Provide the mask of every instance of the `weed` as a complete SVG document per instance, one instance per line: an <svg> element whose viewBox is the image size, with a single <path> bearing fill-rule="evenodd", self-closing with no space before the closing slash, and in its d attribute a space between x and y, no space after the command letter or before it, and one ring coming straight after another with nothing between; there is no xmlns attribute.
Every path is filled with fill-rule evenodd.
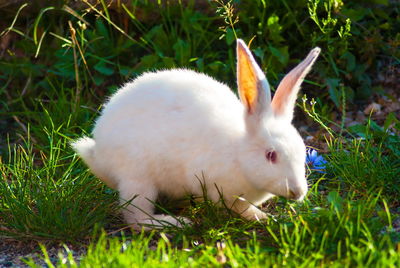
<svg viewBox="0 0 400 268"><path fill-rule="evenodd" d="M0 187L0 234L4 237L33 240L80 241L88 237L96 225L103 226L108 222L112 211L117 210L115 195L107 193L104 186L84 169L68 147L69 138L58 135L56 130L46 130L48 139L48 147L46 152L34 149L28 138L25 145L19 145L9 146L7 163L0 162L0 172L1 176Z"/></svg>

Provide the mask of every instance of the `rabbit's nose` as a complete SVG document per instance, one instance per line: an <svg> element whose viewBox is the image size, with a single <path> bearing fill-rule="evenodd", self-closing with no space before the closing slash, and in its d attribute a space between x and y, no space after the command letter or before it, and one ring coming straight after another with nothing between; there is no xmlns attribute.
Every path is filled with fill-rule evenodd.
<svg viewBox="0 0 400 268"><path fill-rule="evenodd" d="M289 191L288 195L289 199L293 199L297 201L302 201L304 198L307 191L302 190L304 189L298 188L294 188L296 189L289 189Z"/></svg>

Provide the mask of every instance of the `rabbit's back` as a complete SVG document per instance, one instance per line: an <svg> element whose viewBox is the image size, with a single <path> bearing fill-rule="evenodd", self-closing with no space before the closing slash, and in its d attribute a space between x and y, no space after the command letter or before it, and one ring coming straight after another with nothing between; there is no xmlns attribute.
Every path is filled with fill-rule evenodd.
<svg viewBox="0 0 400 268"><path fill-rule="evenodd" d="M103 130L108 130L105 134L110 139L110 131L118 131L122 130L143 133L144 129L158 135L171 133L175 136L180 136L173 127L179 127L185 137L193 130L197 133L215 131L225 133L223 125L232 126L242 119L243 108L238 99L230 89L225 85L204 74L188 70L182 70L178 69L145 74L121 88L109 101L105 106L101 116L96 123L93 136L100 136Z"/></svg>
<svg viewBox="0 0 400 268"><path fill-rule="evenodd" d="M212 159L221 159L222 154L231 154L233 140L238 138L244 131L243 114L243 108L238 99L227 86L205 75L187 70L171 70L152 73L147 73L127 84L114 95L106 105L101 116L98 120L93 133L96 144L95 152L100 166L110 169L111 174L116 170L126 170L126 173L141 173L143 177L149 177L149 171L153 172L150 176L159 179L160 188L177 186L173 183L166 185L164 176L170 179L175 178L182 184L183 176L190 176L193 180L195 175L201 176L202 170L206 169L210 173L221 168L221 163L213 163ZM214 156L219 153L219 157Z"/></svg>

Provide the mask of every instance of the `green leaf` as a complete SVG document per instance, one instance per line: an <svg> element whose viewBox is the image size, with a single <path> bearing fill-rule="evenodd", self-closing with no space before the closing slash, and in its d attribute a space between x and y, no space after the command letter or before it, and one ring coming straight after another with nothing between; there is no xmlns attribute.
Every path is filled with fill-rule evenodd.
<svg viewBox="0 0 400 268"><path fill-rule="evenodd" d="M376 4L387 5L389 4L389 0L367 0L364 2L369 3Z"/></svg>
<svg viewBox="0 0 400 268"><path fill-rule="evenodd" d="M209 67L213 72L218 73L220 69L221 69L226 65L222 62L220 61L216 61L212 62L212 63L208 65L208 69Z"/></svg>
<svg viewBox="0 0 400 268"><path fill-rule="evenodd" d="M343 201L342 197L340 197L339 193L335 191L332 191L328 193L327 199L328 201L336 210L341 211L342 211L343 205Z"/></svg>
<svg viewBox="0 0 400 268"><path fill-rule="evenodd" d="M112 85L108 87L107 88L107 89L110 94L114 94L118 89L119 87L116 85Z"/></svg>
<svg viewBox="0 0 400 268"><path fill-rule="evenodd" d="M175 52L175 59L181 64L186 64L188 60L190 57L190 47L188 43L181 39L177 39L179 40L173 45L173 48Z"/></svg>
<svg viewBox="0 0 400 268"><path fill-rule="evenodd" d="M351 52L347 51L341 57L341 58L347 60L346 69L348 72L352 72L355 68L356 64L356 59L354 55Z"/></svg>
<svg viewBox="0 0 400 268"><path fill-rule="evenodd" d="M107 66L104 62L101 61L97 63L94 67L94 69L98 71L98 72L107 76L113 75L114 71L112 68L108 67Z"/></svg>
<svg viewBox="0 0 400 268"><path fill-rule="evenodd" d="M284 40L281 35L282 26L279 23L279 17L275 14L274 14L270 16L267 21L268 31L269 31L270 39L274 41L275 42L280 42Z"/></svg>
<svg viewBox="0 0 400 268"><path fill-rule="evenodd" d="M196 62L197 69L202 72L204 72L204 62L203 58L199 58Z"/></svg>
<svg viewBox="0 0 400 268"><path fill-rule="evenodd" d="M334 103L335 103L336 107L340 107L340 95L341 95L338 89L339 83L340 83L340 79L334 78L327 78L326 80L326 84L327 84L330 96L330 97Z"/></svg>
<svg viewBox="0 0 400 268"><path fill-rule="evenodd" d="M154 67L159 60L159 57L156 55L146 55L142 57L140 63L144 68L154 68Z"/></svg>
<svg viewBox="0 0 400 268"><path fill-rule="evenodd" d="M162 59L163 63L165 66L165 68L172 68L176 66L175 61L173 58L169 57L163 57Z"/></svg>
<svg viewBox="0 0 400 268"><path fill-rule="evenodd" d="M384 123L384 128L385 132L392 124L399 124L400 122L396 117L394 113L392 112L388 114Z"/></svg>
<svg viewBox="0 0 400 268"><path fill-rule="evenodd" d="M236 39L233 31L231 28L228 28L226 31L225 38L226 36L226 41L227 45L231 45L235 40Z"/></svg>
<svg viewBox="0 0 400 268"><path fill-rule="evenodd" d="M352 22L356 22L362 20L368 13L369 12L367 8L359 8L357 9L350 8L346 9L343 9L342 11L343 15L344 15L349 18Z"/></svg>
<svg viewBox="0 0 400 268"><path fill-rule="evenodd" d="M353 125L348 127L348 130L352 133L365 138L366 136L367 129L365 125L359 124L355 125Z"/></svg>
<svg viewBox="0 0 400 268"><path fill-rule="evenodd" d="M144 38L147 42L151 43L153 48L158 55L165 55L170 53L171 52L169 37L164 30L163 26L161 25L156 25L149 32L148 31L144 37Z"/></svg>
<svg viewBox="0 0 400 268"><path fill-rule="evenodd" d="M105 81L104 76L95 75L93 78L95 85L100 86L102 83L103 85L104 79Z"/></svg>
<svg viewBox="0 0 400 268"><path fill-rule="evenodd" d="M270 27L277 25L279 25L279 17L275 14L274 14L270 16L267 21L267 25Z"/></svg>
<svg viewBox="0 0 400 268"><path fill-rule="evenodd" d="M347 104L348 102L352 102L354 99L355 94L353 89L351 87L345 86L344 89L345 96Z"/></svg>
<svg viewBox="0 0 400 268"><path fill-rule="evenodd" d="M265 52L261 47L257 47L257 48L252 50L254 54L255 55L263 61L264 59Z"/></svg>
<svg viewBox="0 0 400 268"><path fill-rule="evenodd" d="M96 28L100 36L104 37L107 40L111 39L109 38L109 34L108 30L103 21L104 20L96 20Z"/></svg>
<svg viewBox="0 0 400 268"><path fill-rule="evenodd" d="M130 74L130 72L131 72L129 67L125 66L120 66L119 71L121 75L126 76Z"/></svg>
<svg viewBox="0 0 400 268"><path fill-rule="evenodd" d="M279 48L279 49L276 48L271 45L269 47L270 52L275 56L282 65L286 65L289 59L288 48L287 46Z"/></svg>

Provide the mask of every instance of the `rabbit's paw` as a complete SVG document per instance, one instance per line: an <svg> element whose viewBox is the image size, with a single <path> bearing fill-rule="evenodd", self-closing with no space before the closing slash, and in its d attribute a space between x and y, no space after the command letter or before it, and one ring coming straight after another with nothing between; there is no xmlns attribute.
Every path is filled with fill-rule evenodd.
<svg viewBox="0 0 400 268"><path fill-rule="evenodd" d="M185 226L193 223L188 219L184 217L175 217L168 215L153 215L153 217L149 219L145 219L140 221L135 227L134 225L134 229L139 229L139 230L143 228L146 230L156 229L160 229L168 227L172 227L176 226L181 228Z"/></svg>
<svg viewBox="0 0 400 268"><path fill-rule="evenodd" d="M257 221L265 219L268 217L267 214L262 211L256 207L255 206L251 206L243 212L241 213L242 217L243 217L248 220L257 220Z"/></svg>

